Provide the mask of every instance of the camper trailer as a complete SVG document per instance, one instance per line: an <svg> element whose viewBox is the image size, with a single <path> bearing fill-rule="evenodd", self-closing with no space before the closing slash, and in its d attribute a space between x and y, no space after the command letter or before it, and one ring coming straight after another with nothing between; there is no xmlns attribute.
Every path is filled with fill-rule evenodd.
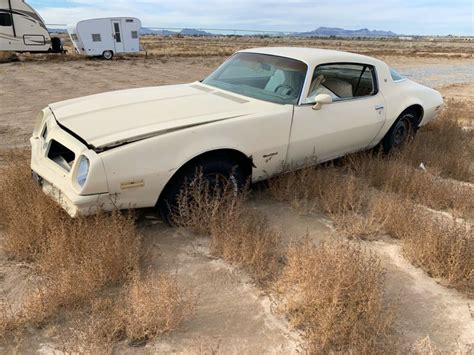
<svg viewBox="0 0 474 355"><path fill-rule="evenodd" d="M140 51L139 34L141 26L141 21L136 18L115 17L117 18L105 18L84 20L72 25L68 25L68 32L73 43L75 50L80 54L91 56L100 56L107 60L112 59L115 54L130 53L136 53Z"/></svg>
<svg viewBox="0 0 474 355"><path fill-rule="evenodd" d="M43 20L37 12L23 0L0 0L0 51L31 52L53 52L57 53L62 52L62 41L58 38L51 38Z"/></svg>

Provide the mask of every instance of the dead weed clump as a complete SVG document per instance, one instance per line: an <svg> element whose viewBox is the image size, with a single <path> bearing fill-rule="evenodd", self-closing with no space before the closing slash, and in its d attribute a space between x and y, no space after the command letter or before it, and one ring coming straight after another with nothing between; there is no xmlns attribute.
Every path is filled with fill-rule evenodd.
<svg viewBox="0 0 474 355"><path fill-rule="evenodd" d="M134 341L154 338L162 334L170 332L176 329L193 311L192 295L184 294L179 286L175 276L166 274L162 274L156 280L150 277L144 278L134 278L128 288L125 298L125 333L128 339Z"/></svg>
<svg viewBox="0 0 474 355"><path fill-rule="evenodd" d="M413 166L419 166L422 162L429 171L436 175L452 178L463 181L474 182L474 172L473 168L474 160L474 131L471 129L466 129L462 126L468 124L472 125L472 118L474 114L472 107L468 102L451 100L446 103L446 107L437 119L431 122L421 129L412 143L407 146L402 153L405 161Z"/></svg>
<svg viewBox="0 0 474 355"><path fill-rule="evenodd" d="M384 307L384 273L378 257L356 245L346 242L334 242L323 244L317 246L307 240L289 247L287 263L279 280L278 285L286 304L286 308L293 326L304 331L308 341L310 353L322 354L332 352L371 353L378 352L389 344L389 334L393 314Z"/></svg>
<svg viewBox="0 0 474 355"><path fill-rule="evenodd" d="M175 275L164 273L154 277L150 275L144 276L135 275L132 279L118 295L100 297L92 300L90 306L83 311L82 318L77 321L76 330L72 335L72 341L68 348L84 352L84 345L88 346L91 353L109 352L113 344L119 341L127 340L131 346L142 345L148 341L175 330L194 312L194 306L193 295L184 292L179 285ZM76 349L78 346L83 348Z"/></svg>
<svg viewBox="0 0 474 355"><path fill-rule="evenodd" d="M91 314L90 323L108 325L96 331L104 339L112 340L119 338L139 339L147 339L172 330L188 315L184 300L185 294L178 286L175 277L164 275L157 279L140 277L141 271L140 259L143 253L141 237L132 215L118 212L106 213L98 212L90 217L71 218L33 183L26 155L7 160L0 179L0 188L3 198L0 208L5 235L3 246L13 260L29 262L34 277L28 290L18 303L5 302L0 309L0 336L5 337L14 333L21 332L30 327L42 327L64 321L74 323L83 312ZM117 306L109 307L102 300L107 294ZM73 329L78 333L84 333L84 329Z"/></svg>
<svg viewBox="0 0 474 355"><path fill-rule="evenodd" d="M351 175L343 174L341 170L333 167L325 168L320 168L308 167L297 171L285 174L270 181L270 190L272 194L277 200L289 202L295 208L303 213L309 213L317 211L323 211L332 215L348 212L359 212L365 208L368 200L367 195L368 186L362 181Z"/></svg>
<svg viewBox="0 0 474 355"><path fill-rule="evenodd" d="M430 276L445 279L449 286L470 294L474 294L474 233L471 227L444 216L435 215L430 211L416 205L411 201L392 194L379 195L379 209L375 213L383 217L383 230L393 237L401 240L403 252L411 262L425 270Z"/></svg>
<svg viewBox="0 0 474 355"><path fill-rule="evenodd" d="M141 240L135 227L131 216L123 216L118 211L110 215L97 213L94 217L86 218L67 219L56 223L54 228L47 236L47 244L44 248L45 252L37 258L35 265L36 270L41 277L38 285L33 291L24 307L23 315L29 323L39 326L53 318L64 309L69 309L79 307L105 289L123 284L129 280L131 275L139 270L139 263Z"/></svg>
<svg viewBox="0 0 474 355"><path fill-rule="evenodd" d="M380 155L360 154L347 157L345 168L352 174L365 181L371 186L383 192L392 193L437 210L450 210L456 213L463 214L471 214L474 209L474 190L472 187L438 177L408 164L405 157L401 154L391 156L386 158Z"/></svg>
<svg viewBox="0 0 474 355"><path fill-rule="evenodd" d="M211 188L203 178L202 174L198 173L194 179L183 190L178 200L178 208L173 219L177 225L210 236L210 252L214 255L241 267L251 274L257 282L265 282L271 280L277 271L279 254L278 247L280 236L269 226L265 217L257 211L252 209L245 205L246 193L238 194L228 184L220 189Z"/></svg>
<svg viewBox="0 0 474 355"><path fill-rule="evenodd" d="M0 226L7 231L3 246L8 255L20 261L34 261L39 254L45 253L46 239L48 234L54 227L56 221L67 217L53 201L44 197L43 193L32 181L30 169L26 151L13 151L5 154L4 159L5 165L0 168L0 196L2 196L2 203L0 203Z"/></svg>
<svg viewBox="0 0 474 355"><path fill-rule="evenodd" d="M321 211L330 215L337 230L350 238L370 239L376 237L381 230L380 221L380 216L374 206L375 200L373 199L374 191L361 179L337 167L323 168L308 167L270 180L270 191L277 200L288 202L297 210L305 214Z"/></svg>

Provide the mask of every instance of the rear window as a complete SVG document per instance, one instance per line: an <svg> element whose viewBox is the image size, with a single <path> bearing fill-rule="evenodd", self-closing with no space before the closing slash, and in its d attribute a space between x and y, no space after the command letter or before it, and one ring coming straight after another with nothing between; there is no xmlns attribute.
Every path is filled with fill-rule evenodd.
<svg viewBox="0 0 474 355"><path fill-rule="evenodd" d="M406 79L405 77L404 77L395 70L391 68L390 69L390 73L393 81L400 81Z"/></svg>
<svg viewBox="0 0 474 355"><path fill-rule="evenodd" d="M71 37L73 41L78 41L78 37L77 34L73 33L72 35L71 33Z"/></svg>
<svg viewBox="0 0 474 355"><path fill-rule="evenodd" d="M136 31L131 31L131 35L132 39L137 39L138 37L138 32Z"/></svg>

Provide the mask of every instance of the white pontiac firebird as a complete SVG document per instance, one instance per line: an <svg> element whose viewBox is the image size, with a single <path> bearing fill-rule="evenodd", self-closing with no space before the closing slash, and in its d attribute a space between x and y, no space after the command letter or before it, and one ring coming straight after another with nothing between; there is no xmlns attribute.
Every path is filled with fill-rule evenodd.
<svg viewBox="0 0 474 355"><path fill-rule="evenodd" d="M156 207L167 220L183 185L200 168L204 177L212 183L225 178L240 189L247 181L256 182L301 166L310 160L319 163L379 145L386 151L399 147L419 128L435 118L444 102L439 92L404 78L382 61L370 57L338 51L303 48L259 48L240 51L233 55L205 80L188 84L141 88L104 93L51 104L39 114L31 140L32 150L31 166L34 177L46 193L56 200L72 216L92 214L99 205L103 210Z"/></svg>

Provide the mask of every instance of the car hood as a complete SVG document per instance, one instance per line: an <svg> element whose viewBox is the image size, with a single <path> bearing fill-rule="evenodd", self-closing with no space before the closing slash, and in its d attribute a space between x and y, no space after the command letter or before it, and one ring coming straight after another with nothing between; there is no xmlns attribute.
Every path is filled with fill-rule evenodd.
<svg viewBox="0 0 474 355"><path fill-rule="evenodd" d="M104 93L51 104L50 108L59 124L83 140L89 145L98 150L106 149L150 137L178 130L258 113L272 104L220 90L197 82L198 83L124 90Z"/></svg>

